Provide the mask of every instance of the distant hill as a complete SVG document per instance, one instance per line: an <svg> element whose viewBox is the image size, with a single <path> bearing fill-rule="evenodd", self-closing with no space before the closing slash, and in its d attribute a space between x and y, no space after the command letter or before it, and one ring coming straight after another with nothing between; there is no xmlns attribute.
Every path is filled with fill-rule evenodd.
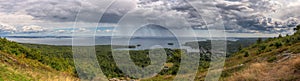
<svg viewBox="0 0 300 81"><path fill-rule="evenodd" d="M40 62L44 57L41 55L39 51L25 47L15 42L9 41L8 40L4 38L0 38L0 81L49 81L75 81L79 80L79 79L68 73L62 72L55 69L51 67Z"/></svg>
<svg viewBox="0 0 300 81"><path fill-rule="evenodd" d="M249 46L255 43L257 42L255 41L259 38L234 38L238 40L233 41L235 40L227 40L227 54L225 55L229 56L236 52L240 51L241 49ZM186 44L183 45L188 46L192 48L204 48L206 50L210 50L211 48L211 41L221 41L219 40L209 40L205 41L191 42L184 43ZM262 40L268 39L266 38L262 38Z"/></svg>

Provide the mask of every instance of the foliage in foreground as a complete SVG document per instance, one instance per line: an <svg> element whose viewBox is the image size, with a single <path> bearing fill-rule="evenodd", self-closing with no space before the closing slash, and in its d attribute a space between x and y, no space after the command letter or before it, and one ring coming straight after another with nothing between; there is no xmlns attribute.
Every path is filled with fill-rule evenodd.
<svg viewBox="0 0 300 81"><path fill-rule="evenodd" d="M17 43L9 41L4 38L0 38L0 81L39 81L37 80L44 81L54 80L61 81L74 81L78 80L77 78L67 73L60 72L40 62L42 57L38 51L33 49L27 48Z"/></svg>

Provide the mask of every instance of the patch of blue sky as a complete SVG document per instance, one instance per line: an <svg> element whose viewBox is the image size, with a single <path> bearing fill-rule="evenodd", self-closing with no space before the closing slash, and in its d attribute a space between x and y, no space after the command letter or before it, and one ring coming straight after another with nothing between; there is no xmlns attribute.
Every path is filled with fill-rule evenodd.
<svg viewBox="0 0 300 81"><path fill-rule="evenodd" d="M83 29L95 31L93 30L104 30L102 31L108 30L112 30L115 28L113 27L84 27ZM56 31L55 30L57 31L58 30L65 30L66 31L79 30L83 28L57 28L52 30Z"/></svg>

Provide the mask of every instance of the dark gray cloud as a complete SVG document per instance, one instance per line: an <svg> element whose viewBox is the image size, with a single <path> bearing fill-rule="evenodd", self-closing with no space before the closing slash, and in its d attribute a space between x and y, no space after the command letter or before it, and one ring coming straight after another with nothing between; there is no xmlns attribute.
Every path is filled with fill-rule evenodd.
<svg viewBox="0 0 300 81"><path fill-rule="evenodd" d="M27 3L31 5L31 8L25 9L25 10L27 14L32 16L36 18L34 19L39 19L53 21L63 22L64 21L74 21L77 13L78 13L78 9L80 8L80 3L75 1L39 1L37 2Z"/></svg>
<svg viewBox="0 0 300 81"><path fill-rule="evenodd" d="M33 16L36 20L43 20L57 22L74 22L79 11L80 9L80 13L86 16L85 19L80 20L80 21L87 22L98 22L101 18L97 16L101 13L106 12L106 16L103 20L103 22L113 22L116 20L132 8L134 8L136 3L132 0L117 0L114 4L110 5L115 7L111 7L107 10L106 11L106 6L102 6L101 3L105 0L101 1L101 0L94 3L81 0L62 0L64 1L58 0L10 0L8 1L0 1L0 7L1 7L0 11L3 13L25 13L25 14ZM117 5L119 6L114 6Z"/></svg>
<svg viewBox="0 0 300 81"><path fill-rule="evenodd" d="M299 17L287 14L286 12L285 16L290 18L273 18L268 14L276 14L281 13L283 12L278 12L280 4L276 3L277 2L258 0L251 0L247 1L241 0L222 1L222 0L215 6L219 8L223 18L225 26L227 30L234 30L234 32L242 32L255 33L259 32L264 33L278 33L282 32L287 31L293 27L299 23L298 19ZM296 12L289 12L292 13L298 13Z"/></svg>

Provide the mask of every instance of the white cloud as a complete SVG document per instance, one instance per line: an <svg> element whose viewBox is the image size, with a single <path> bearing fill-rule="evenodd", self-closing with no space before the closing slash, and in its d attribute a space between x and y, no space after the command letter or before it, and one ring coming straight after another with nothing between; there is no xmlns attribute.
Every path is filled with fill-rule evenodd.
<svg viewBox="0 0 300 81"><path fill-rule="evenodd" d="M78 32L84 32L88 30L84 28L79 28Z"/></svg>
<svg viewBox="0 0 300 81"><path fill-rule="evenodd" d="M78 33L76 34L80 33L85 34L83 33L92 32L94 31L87 28L77 28L79 29L75 29L70 32L74 33Z"/></svg>
<svg viewBox="0 0 300 81"><path fill-rule="evenodd" d="M3 23L0 22L0 33L13 33L17 30L16 27Z"/></svg>
<svg viewBox="0 0 300 81"><path fill-rule="evenodd" d="M104 31L108 33L112 32L112 30L108 29Z"/></svg>
<svg viewBox="0 0 300 81"><path fill-rule="evenodd" d="M15 13L13 14L1 13L0 11L0 22L1 22L14 25L23 25L27 24L41 22L38 20L34 20L34 17L33 17L29 15L23 14L19 14Z"/></svg>
<svg viewBox="0 0 300 81"><path fill-rule="evenodd" d="M58 30L55 32L60 33L66 33L68 31L64 30Z"/></svg>
<svg viewBox="0 0 300 81"><path fill-rule="evenodd" d="M45 32L46 30L46 29L40 26L32 25L28 26L24 26L22 27L22 31L20 32L25 33L36 33Z"/></svg>
<svg viewBox="0 0 300 81"><path fill-rule="evenodd" d="M296 15L300 12L291 7L286 6L289 5L298 6L293 3L299 4L297 9L299 9L300 5L297 0L277 0L273 1L267 0L216 0L216 4L219 9L220 14L221 13L227 30L234 30L235 32L244 33L274 33L279 33L287 31L290 31L295 25L300 23L298 20L300 17Z"/></svg>
<svg viewBox="0 0 300 81"><path fill-rule="evenodd" d="M102 32L102 30L97 30L97 32Z"/></svg>

